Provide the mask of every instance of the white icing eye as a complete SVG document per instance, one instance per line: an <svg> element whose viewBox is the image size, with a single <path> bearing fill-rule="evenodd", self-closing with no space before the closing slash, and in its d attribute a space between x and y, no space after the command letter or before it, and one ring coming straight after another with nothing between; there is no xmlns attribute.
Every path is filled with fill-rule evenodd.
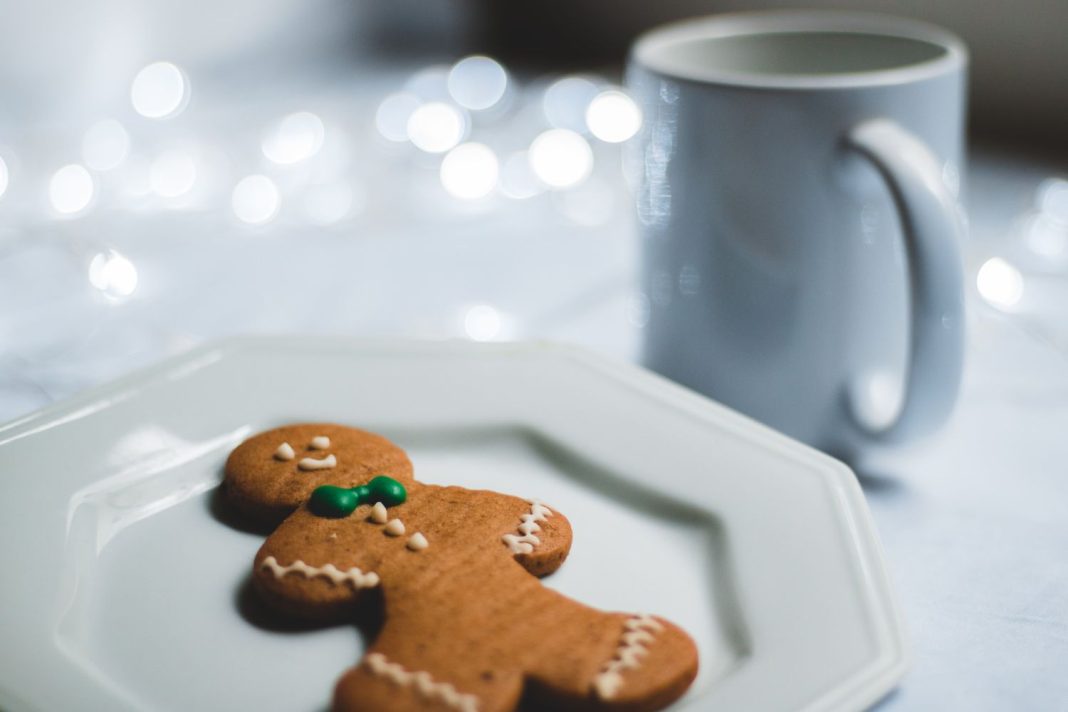
<svg viewBox="0 0 1068 712"><path fill-rule="evenodd" d="M310 448L318 450L323 450L330 447L330 441L329 437L320 435L313 437L310 443Z"/></svg>
<svg viewBox="0 0 1068 712"><path fill-rule="evenodd" d="M282 442L274 453L274 457L279 460L286 461L294 459L295 455L294 449L286 442Z"/></svg>

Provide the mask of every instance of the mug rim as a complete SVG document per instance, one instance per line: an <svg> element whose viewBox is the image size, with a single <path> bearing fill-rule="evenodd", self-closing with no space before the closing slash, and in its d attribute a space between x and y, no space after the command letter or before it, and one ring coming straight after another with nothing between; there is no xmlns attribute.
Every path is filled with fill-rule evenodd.
<svg viewBox="0 0 1068 712"><path fill-rule="evenodd" d="M661 75L702 83L755 88L782 89L830 89L903 84L961 70L968 64L968 53L964 42L953 33L927 22L878 13L826 10L803 10L799 11L766 11L725 13L687 19L655 27L639 36L630 50L630 63ZM761 73L714 68L668 66L659 55L665 48L691 41L755 35L822 33L839 32L907 39L929 43L945 50L939 56L915 63L881 69L814 74Z"/></svg>

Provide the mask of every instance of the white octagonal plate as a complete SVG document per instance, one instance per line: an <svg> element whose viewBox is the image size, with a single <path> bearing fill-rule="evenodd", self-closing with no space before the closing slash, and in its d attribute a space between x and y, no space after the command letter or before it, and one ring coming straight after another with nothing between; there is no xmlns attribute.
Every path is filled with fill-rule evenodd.
<svg viewBox="0 0 1068 712"><path fill-rule="evenodd" d="M842 464L641 369L568 348L541 344L375 343L314 339L254 338L211 345L0 428L0 563L0 709L313 710L327 707L334 680L360 656L364 643L354 626L295 628L273 624L247 592L250 564L263 536L229 526L214 494L227 452L250 433L292 421L341 421L383 433L408 450L422 481L489 488L544 501L568 516L576 531L571 558L546 584L601 609L658 613L682 625L697 641L701 657L700 677L674 710L726 711L857 710L871 704L898 682L907 661L902 631L868 510L852 473Z"/></svg>

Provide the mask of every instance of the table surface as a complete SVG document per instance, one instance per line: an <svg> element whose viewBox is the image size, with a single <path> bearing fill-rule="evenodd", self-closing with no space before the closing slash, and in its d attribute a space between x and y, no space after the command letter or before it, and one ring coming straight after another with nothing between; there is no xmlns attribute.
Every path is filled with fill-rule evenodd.
<svg viewBox="0 0 1068 712"><path fill-rule="evenodd" d="M577 343L623 359L638 360L645 297L637 291L637 249L617 147L593 145L597 169L584 187L516 202L497 197L477 206L454 206L436 184L436 164L360 139L353 117L372 117L375 103L404 77L398 69L302 91L303 105L348 128L356 159L349 166L363 208L352 218L325 228L311 226L284 212L267 228L249 229L213 208L210 195L192 208L107 202L107 176L101 178L103 204L77 220L38 219L26 209L11 206L16 176L0 212L0 419L10 419L203 341L235 333L337 333L371 336L551 339ZM879 706L886 710L1068 710L1068 456L1068 270L1046 236L1040 260L1033 249L1036 192L1051 177L1068 175L1068 166L981 147L973 150L968 176L972 232L966 251L969 292L968 355L960 403L951 421L937 436L909 448L872 454L856 468L882 537L914 643L914 666L902 685ZM208 127L236 142L245 123L297 108L275 96L227 107L224 87L205 86L206 106L219 106L186 128ZM995 255L1018 265L1024 277L1024 298L1013 309L998 309L981 299L974 286L978 268ZM126 299L96 293L85 285L86 265L111 249L125 255L138 267L138 290ZM24 145L45 145L46 132L24 135ZM506 148L503 130L486 127L484 133ZM234 163L260 166L236 149Z"/></svg>

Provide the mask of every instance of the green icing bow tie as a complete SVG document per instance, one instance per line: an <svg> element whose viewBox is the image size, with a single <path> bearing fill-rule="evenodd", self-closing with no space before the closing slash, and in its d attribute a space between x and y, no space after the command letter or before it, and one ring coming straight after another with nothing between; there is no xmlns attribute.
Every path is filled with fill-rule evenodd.
<svg viewBox="0 0 1068 712"><path fill-rule="evenodd" d="M313 491L309 503L309 508L316 516L335 518L347 517L360 505L366 503L380 502L387 507L397 506L406 500L406 490L400 482L387 476L375 476L369 483L351 488L345 488L332 485L319 486Z"/></svg>

